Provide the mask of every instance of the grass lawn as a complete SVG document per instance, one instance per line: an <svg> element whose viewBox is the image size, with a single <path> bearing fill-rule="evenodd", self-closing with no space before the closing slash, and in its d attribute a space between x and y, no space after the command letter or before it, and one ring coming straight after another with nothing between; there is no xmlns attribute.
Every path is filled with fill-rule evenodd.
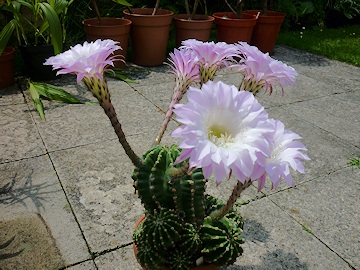
<svg viewBox="0 0 360 270"><path fill-rule="evenodd" d="M345 27L336 29L326 29L318 28L311 30L305 30L290 32L281 32L276 43L296 48L316 54L323 55L331 59L342 61L356 66L360 66L360 25L350 25Z"/></svg>

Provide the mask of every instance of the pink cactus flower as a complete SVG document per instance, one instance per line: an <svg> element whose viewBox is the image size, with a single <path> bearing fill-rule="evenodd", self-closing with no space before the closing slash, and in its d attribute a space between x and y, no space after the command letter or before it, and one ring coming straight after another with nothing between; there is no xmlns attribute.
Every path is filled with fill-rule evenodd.
<svg viewBox="0 0 360 270"><path fill-rule="evenodd" d="M294 180L290 171L290 166L295 171L301 173L305 172L302 160L308 160L310 159L306 154L302 152L307 150L305 146L300 142L295 140L301 139L300 135L284 129L284 125L280 120L269 119L269 122L273 124L275 129L270 146L271 156L267 159L265 167L265 173L258 179L258 190L261 190L264 186L267 173L272 183L273 188L277 188L282 177L289 186L294 186Z"/></svg>
<svg viewBox="0 0 360 270"><path fill-rule="evenodd" d="M238 42L237 46L242 55L242 58L237 65L231 66L244 73L244 79L240 88L242 90L247 90L253 92L254 94L262 88L265 88L265 91L269 90L271 94L275 86L279 86L284 93L284 87L288 85L291 86L295 84L295 79L298 74L292 67L288 66L282 62L271 58L268 53L264 54L257 47L248 45L246 42Z"/></svg>
<svg viewBox="0 0 360 270"><path fill-rule="evenodd" d="M79 44L62 53L52 57L48 58L44 64L47 65L52 65L54 70L59 69L56 75L72 73L77 75L77 80L78 84L83 78L91 78L95 76L102 80L103 80L103 74L107 66L113 66L113 61L120 60L112 56L113 52L122 48L114 40L99 40L99 39L93 42L84 42L84 45Z"/></svg>

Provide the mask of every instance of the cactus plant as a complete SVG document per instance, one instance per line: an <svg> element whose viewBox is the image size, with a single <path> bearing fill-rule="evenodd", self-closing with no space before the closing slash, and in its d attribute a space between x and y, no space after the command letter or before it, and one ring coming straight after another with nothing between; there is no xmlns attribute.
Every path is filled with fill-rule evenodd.
<svg viewBox="0 0 360 270"><path fill-rule="evenodd" d="M200 169L194 170L178 177L175 174L180 171L185 162L174 165L176 159L180 153L180 149L174 145L170 147L158 145L146 152L143 156L144 163L142 166L135 168L132 177L134 181L134 186L146 210L150 212L160 209L164 207L171 209L175 209L178 214L183 216L186 221L191 223L197 220L202 220L205 214L204 209L204 199L205 185L206 181Z"/></svg>
<svg viewBox="0 0 360 270"><path fill-rule="evenodd" d="M239 90L234 86L218 82L205 81L212 78L217 69L228 66L237 58L241 59L237 68L245 75L244 79L256 77L260 70L267 70L268 74L261 73L261 79L256 83L261 84L265 81L265 87L272 89L274 83L281 86L294 84L297 74L295 70L272 59L255 48L242 42L235 46L224 43L205 43L195 40L189 40L183 49L192 51L191 55L178 53L173 55L174 72L183 85L174 89L174 96L178 102L179 91L188 93L188 103L169 106L177 116L176 120L181 124L171 135L181 140L179 144L184 150L174 146L168 147L159 145L161 137L156 139L157 146L146 152L142 158L136 155L127 141L110 99L106 81L103 77L106 67L112 64L114 58L109 55L120 47L113 40L99 40L92 43L76 46L63 55L54 56L46 61L46 65L51 65L62 74L75 73L79 83L81 79L98 100L112 124L122 146L135 167L132 177L135 189L145 208L145 218L135 230L133 239L138 249L137 257L141 265L150 269L173 269L184 270L203 263L203 269L209 269L209 264L221 266L232 264L243 251L241 245L244 241L241 237L244 224L240 213L233 207L242 192L256 180L259 192L264 186L267 174L276 189L282 176L288 184L293 186L293 179L289 173L290 168L303 174L304 168L301 162L310 158L302 152L308 150L298 140L300 136L284 128L283 122L268 118L267 113L250 92ZM208 178L213 174L217 185L233 174L238 180L226 202L204 194L206 181L204 175ZM186 89L201 76L201 90L194 87ZM208 73L200 69L209 66ZM259 61L259 66L253 62Z"/></svg>

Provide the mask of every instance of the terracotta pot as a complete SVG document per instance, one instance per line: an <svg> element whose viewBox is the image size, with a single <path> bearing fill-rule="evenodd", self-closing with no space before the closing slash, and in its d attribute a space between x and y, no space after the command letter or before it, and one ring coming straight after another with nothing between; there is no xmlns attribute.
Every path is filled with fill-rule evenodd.
<svg viewBox="0 0 360 270"><path fill-rule="evenodd" d="M15 79L14 70L14 62L15 48L9 46L5 48L3 52L0 56L0 89L5 88L14 84Z"/></svg>
<svg viewBox="0 0 360 270"><path fill-rule="evenodd" d="M258 49L265 53L273 54L273 51L280 29L286 15L283 13L272 11L267 11L267 16L259 15L256 25L254 28L250 44L260 48ZM261 14L262 10L249 10L243 12L249 14L255 15L253 14Z"/></svg>
<svg viewBox="0 0 360 270"><path fill-rule="evenodd" d="M221 268L212 264L208 264L206 265L201 265L193 267L190 267L190 270L218 270ZM136 229L139 225L140 224L145 220L146 216L144 214L135 224L134 229ZM136 259L137 258L136 256L138 252L135 243L133 243L133 248ZM169 268L165 267L161 268L156 270L170 270ZM148 268L144 268L143 266L143 270L149 270Z"/></svg>
<svg viewBox="0 0 360 270"><path fill-rule="evenodd" d="M122 48L122 50L117 50L114 54L121 57L120 59L126 60L129 36L131 25L131 21L126 19L118 18L101 18L101 25L99 25L97 17L90 19L85 19L82 23L87 34L88 41L94 41L98 39L111 39L119 42L119 44ZM115 67L120 68L125 67L125 63L122 61L115 61L114 63Z"/></svg>
<svg viewBox="0 0 360 270"><path fill-rule="evenodd" d="M54 56L54 50L52 45L47 45L29 46L19 45L20 52L24 61L25 67L26 68L25 72L32 80L39 81L43 81L52 80L56 79L56 71L52 70L52 66L44 65L44 63L48 57Z"/></svg>
<svg viewBox="0 0 360 270"><path fill-rule="evenodd" d="M138 65L145 66L155 66L160 65L165 61L166 57L170 26L171 25L173 12L168 10L159 9L155 15L151 15L154 10L151 8L136 8L132 9L133 13L131 14L126 9L124 12L125 18L132 21L132 25L130 33L133 55L132 62Z"/></svg>
<svg viewBox="0 0 360 270"><path fill-rule="evenodd" d="M242 14L241 18L237 18L233 12L219 12L212 14L215 18L216 33L216 37L217 41L222 41L228 43L235 43L241 41L250 42L254 27L256 24L256 16L251 14Z"/></svg>
<svg viewBox="0 0 360 270"><path fill-rule="evenodd" d="M182 41L193 38L205 42L209 40L212 27L214 19L214 17L210 16L196 14L193 20L188 20L188 14L178 14L173 17L176 34L176 46L179 47Z"/></svg>

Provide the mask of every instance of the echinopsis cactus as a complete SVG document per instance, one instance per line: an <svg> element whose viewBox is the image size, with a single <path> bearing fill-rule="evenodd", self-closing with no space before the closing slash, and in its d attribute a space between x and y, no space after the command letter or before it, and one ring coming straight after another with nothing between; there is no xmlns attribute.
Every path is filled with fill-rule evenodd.
<svg viewBox="0 0 360 270"><path fill-rule="evenodd" d="M137 258L143 266L152 269L167 266L173 269L189 269L196 260L203 257L205 262L220 265L233 263L242 252L240 245L244 241L239 236L242 231L243 224L241 215L235 210L218 220L213 220L207 215L223 206L223 202L213 197L204 195L206 182L200 169L182 174L184 163L173 165L181 151L176 146L168 147L159 145L143 154L143 166L135 169L133 175L134 185L146 210L146 218L137 228L134 233L133 238L138 250ZM217 225L221 229L216 229Z"/></svg>
<svg viewBox="0 0 360 270"><path fill-rule="evenodd" d="M115 58L111 54L120 47L112 40L97 41L74 46L70 50L48 59L45 64L59 70L58 74L76 73L78 82L83 81L98 100L112 124L122 146L135 167L133 175L134 185L145 208L146 217L135 230L133 238L138 250L137 257L142 266L149 269L166 268L181 270L195 266L198 262L211 263L219 266L232 264L242 253L242 237L243 221L239 212L233 207L240 194L256 180L259 192L264 186L266 178L269 177L275 189L279 184L282 177L290 187L295 184L290 172L290 168L304 174L303 160L310 159L303 151L307 150L303 144L297 141L301 136L286 129L281 121L269 118L265 110L253 96L260 89L268 90L271 95L274 85L279 85L282 90L285 85L293 85L297 74L295 70L263 53L254 47L242 42L235 44L201 42L196 40L184 41L182 51L174 54L171 61L178 81L170 106L155 142L159 145L173 112L181 126L172 132L172 137L180 138L179 147L184 148L183 153L177 146L167 147L158 145L150 150L141 158L137 156L126 139L110 98L104 73ZM208 195L204 196L206 180L213 174L217 185L232 174L238 181L226 203ZM217 69L228 66L241 72L244 77L240 89L223 83L211 81ZM177 106L182 96L186 91L188 95L188 103ZM189 86L200 81L201 89Z"/></svg>

